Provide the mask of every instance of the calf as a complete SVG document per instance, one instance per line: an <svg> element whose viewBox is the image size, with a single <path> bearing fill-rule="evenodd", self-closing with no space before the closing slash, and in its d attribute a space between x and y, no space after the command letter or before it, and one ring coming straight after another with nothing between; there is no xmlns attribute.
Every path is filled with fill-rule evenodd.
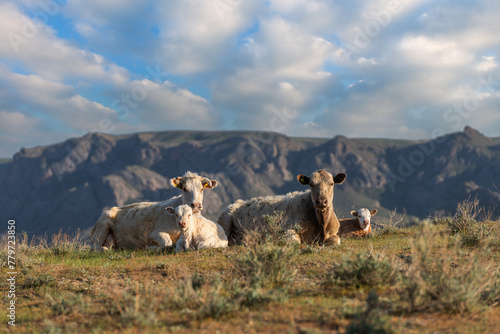
<svg viewBox="0 0 500 334"><path fill-rule="evenodd" d="M373 216L378 212L377 208L370 211L366 208L362 208L357 211L351 211L351 214L357 218L340 219L339 221L340 223L339 236L344 237L350 236L359 237L368 236L371 232L371 225L370 220L372 215Z"/></svg>
<svg viewBox="0 0 500 334"><path fill-rule="evenodd" d="M199 209L196 207L193 209L187 205L180 205L175 210L172 206L166 208L167 213L175 216L177 224L181 232L181 235L176 244L176 252L192 250L197 250L209 248L228 247L228 239L221 226L201 216Z"/></svg>

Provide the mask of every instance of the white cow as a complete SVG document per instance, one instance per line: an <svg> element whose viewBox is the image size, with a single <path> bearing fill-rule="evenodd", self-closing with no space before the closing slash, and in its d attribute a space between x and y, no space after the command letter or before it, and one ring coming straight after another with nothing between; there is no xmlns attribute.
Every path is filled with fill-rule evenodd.
<svg viewBox="0 0 500 334"><path fill-rule="evenodd" d="M186 172L184 176L171 179L171 184L182 191L182 195L160 202L144 202L132 204L121 207L114 207L104 212L96 223L91 233L91 238L94 248L101 249L107 249L114 245L119 248L142 248L148 246L154 246L162 248L173 245L181 236L174 217L166 213L165 208L170 207L176 207L183 204L187 204L200 210L202 209L203 193L204 189L213 189L218 185L217 181L206 178L191 172Z"/></svg>

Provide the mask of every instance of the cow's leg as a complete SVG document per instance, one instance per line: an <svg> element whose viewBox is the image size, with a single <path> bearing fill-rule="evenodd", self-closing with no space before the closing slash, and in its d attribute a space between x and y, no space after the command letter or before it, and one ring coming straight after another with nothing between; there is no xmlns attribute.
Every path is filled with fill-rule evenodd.
<svg viewBox="0 0 500 334"><path fill-rule="evenodd" d="M105 240L102 247L107 250L108 249L115 247L115 241L113 232L110 229L110 231L105 239Z"/></svg>
<svg viewBox="0 0 500 334"><path fill-rule="evenodd" d="M287 242L288 243L296 243L300 244L301 242L301 240L299 234L293 229L287 229L285 233L285 239Z"/></svg>
<svg viewBox="0 0 500 334"><path fill-rule="evenodd" d="M159 249L157 248L163 249L167 247L172 246L173 244L172 240L169 234L165 232L155 232L150 235L149 238L148 244L155 244L153 245L148 245L147 249Z"/></svg>
<svg viewBox="0 0 500 334"><path fill-rule="evenodd" d="M112 239L114 244L114 239L111 228L114 222L114 218L116 214L118 208L115 207L111 209L104 212L98 220L95 225L90 236L92 244L93 249L103 250L108 249L103 247L108 240L109 242L108 236L111 234Z"/></svg>
<svg viewBox="0 0 500 334"><path fill-rule="evenodd" d="M217 225L218 223L223 229L228 239L232 241L232 244L235 244L235 241L236 237L234 232L233 223L233 218L231 214L227 208L219 217L217 221Z"/></svg>
<svg viewBox="0 0 500 334"><path fill-rule="evenodd" d="M340 237L336 235L332 235L325 239L324 242L327 245L340 245L341 243Z"/></svg>

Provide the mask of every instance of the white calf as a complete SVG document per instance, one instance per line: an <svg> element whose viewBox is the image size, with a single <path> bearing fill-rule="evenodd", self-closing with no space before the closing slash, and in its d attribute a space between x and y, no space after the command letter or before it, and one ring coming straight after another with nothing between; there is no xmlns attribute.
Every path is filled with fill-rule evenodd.
<svg viewBox="0 0 500 334"><path fill-rule="evenodd" d="M181 235L176 244L176 252L192 250L197 250L209 248L227 247L228 241L226 234L221 226L201 216L200 212L197 208L193 209L187 205L180 205L175 209L172 207L167 207L166 210L170 215L175 215L178 226L181 231Z"/></svg>
<svg viewBox="0 0 500 334"><path fill-rule="evenodd" d="M371 225L370 220L372 215L373 216L378 212L376 208L370 211L365 208L363 208L357 211L351 211L351 214L357 218L343 219L339 219L340 225L339 234L341 237L352 236L368 236L371 232Z"/></svg>

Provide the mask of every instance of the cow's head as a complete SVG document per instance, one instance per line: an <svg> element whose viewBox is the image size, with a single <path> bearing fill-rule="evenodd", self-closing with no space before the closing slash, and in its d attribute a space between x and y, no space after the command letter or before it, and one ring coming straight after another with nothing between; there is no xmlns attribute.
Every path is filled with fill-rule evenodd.
<svg viewBox="0 0 500 334"><path fill-rule="evenodd" d="M215 188L218 184L218 182L188 171L184 176L177 177L170 180L171 184L175 187L179 188L182 192L182 203L198 209L202 211L203 195L203 191L206 189L211 189Z"/></svg>
<svg viewBox="0 0 500 334"><path fill-rule="evenodd" d="M357 217L359 225L362 230L367 231L370 225L371 216L374 216L378 211L377 209L369 210L365 208L363 208L357 211L351 211L351 214L356 217Z"/></svg>
<svg viewBox="0 0 500 334"><path fill-rule="evenodd" d="M168 207L164 210L170 215L175 215L177 224L180 230L183 231L189 230L192 224L192 220L191 219L194 213L195 214L199 212L200 211L194 210L189 206L184 204L183 204L174 209L173 207Z"/></svg>
<svg viewBox="0 0 500 334"><path fill-rule="evenodd" d="M323 211L332 206L334 185L337 184L341 184L346 180L347 175L343 173L340 173L334 176L330 173L324 170L318 170L309 177L305 176L307 175L300 174L296 177L300 184L309 186L311 190L311 195L312 201L315 207L319 211Z"/></svg>

